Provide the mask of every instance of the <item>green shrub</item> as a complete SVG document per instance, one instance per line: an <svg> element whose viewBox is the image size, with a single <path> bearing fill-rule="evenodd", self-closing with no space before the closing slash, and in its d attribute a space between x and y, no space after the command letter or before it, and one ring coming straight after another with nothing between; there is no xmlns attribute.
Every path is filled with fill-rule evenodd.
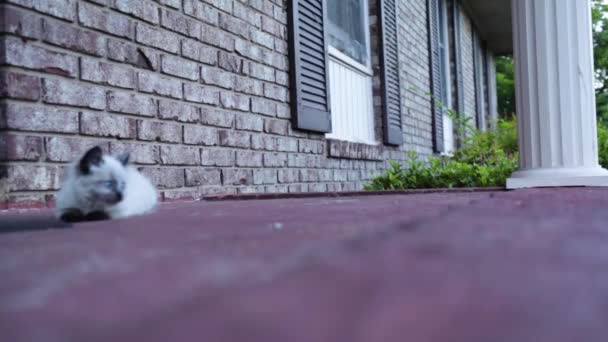
<svg viewBox="0 0 608 342"><path fill-rule="evenodd" d="M605 124L600 121L598 124L598 146L599 162L602 167L608 168L608 128Z"/></svg>

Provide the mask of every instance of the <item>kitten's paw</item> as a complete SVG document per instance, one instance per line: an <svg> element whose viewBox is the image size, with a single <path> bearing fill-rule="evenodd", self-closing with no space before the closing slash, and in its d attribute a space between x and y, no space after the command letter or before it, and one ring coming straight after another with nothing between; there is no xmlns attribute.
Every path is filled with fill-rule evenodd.
<svg viewBox="0 0 608 342"><path fill-rule="evenodd" d="M68 209L64 211L63 211L60 217L60 220L71 223L83 221L85 220L85 215L80 210L76 209Z"/></svg>
<svg viewBox="0 0 608 342"><path fill-rule="evenodd" d="M85 217L87 221L97 221L108 220L111 218L108 214L108 213L101 211L97 211L89 213L85 216Z"/></svg>

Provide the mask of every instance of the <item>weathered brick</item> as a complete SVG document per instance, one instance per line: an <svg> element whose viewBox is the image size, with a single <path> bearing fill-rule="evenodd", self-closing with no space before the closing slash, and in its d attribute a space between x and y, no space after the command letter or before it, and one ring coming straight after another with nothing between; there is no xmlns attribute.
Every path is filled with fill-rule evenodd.
<svg viewBox="0 0 608 342"><path fill-rule="evenodd" d="M265 193L288 193L288 186L286 185L273 185L269 186L265 186Z"/></svg>
<svg viewBox="0 0 608 342"><path fill-rule="evenodd" d="M200 117L199 112L197 107L181 102L170 101L164 100L159 100L159 118L164 119L169 119L184 122L200 122Z"/></svg>
<svg viewBox="0 0 608 342"><path fill-rule="evenodd" d="M185 83L183 88L184 90L184 100L188 101L207 104L214 105L218 105L220 95L219 91L211 89L207 87L195 84L189 83Z"/></svg>
<svg viewBox="0 0 608 342"><path fill-rule="evenodd" d="M283 24L287 24L287 13L285 9L277 6L274 6L274 10L273 17L278 21Z"/></svg>
<svg viewBox="0 0 608 342"><path fill-rule="evenodd" d="M139 47L133 44L113 39L108 39L108 57L110 60L127 63L142 68L150 70L159 70L160 59L157 53L150 49Z"/></svg>
<svg viewBox="0 0 608 342"><path fill-rule="evenodd" d="M253 171L244 169L228 169L226 170L222 170L223 180L223 185L248 185L252 184L253 178Z"/></svg>
<svg viewBox="0 0 608 342"><path fill-rule="evenodd" d="M235 86L235 76L227 72L211 67L201 66L201 82L208 85L212 85L228 89L233 89Z"/></svg>
<svg viewBox="0 0 608 342"><path fill-rule="evenodd" d="M133 22L129 18L93 5L82 2L84 3L79 3L78 16L80 24L84 27L96 29L110 34L131 39L134 37L134 27Z"/></svg>
<svg viewBox="0 0 608 342"><path fill-rule="evenodd" d="M360 171L358 170L348 170L347 175L348 181L356 181L360 179Z"/></svg>
<svg viewBox="0 0 608 342"><path fill-rule="evenodd" d="M8 190L12 192L15 191L29 191L52 190L57 190L60 185L62 170L60 166L49 165L47 166L41 166L37 164L24 164L22 165L16 164L7 166L8 180Z"/></svg>
<svg viewBox="0 0 608 342"><path fill-rule="evenodd" d="M207 166L216 166L225 167L234 166L235 162L235 151L228 150L224 149L202 149L201 153L201 157L202 165Z"/></svg>
<svg viewBox="0 0 608 342"><path fill-rule="evenodd" d="M249 66L250 76L266 81L270 82L274 82L275 80L275 71L273 68L256 63L252 62L250 62Z"/></svg>
<svg viewBox="0 0 608 342"><path fill-rule="evenodd" d="M324 145L321 141L309 140L300 140L299 145L299 152L303 153L322 154L324 151Z"/></svg>
<svg viewBox="0 0 608 342"><path fill-rule="evenodd" d="M264 130L266 133L282 135L287 135L289 123L289 121L284 120L266 119L265 121L265 125Z"/></svg>
<svg viewBox="0 0 608 342"><path fill-rule="evenodd" d="M322 193L327 192L327 184L326 184L313 183L308 185L308 192L318 193Z"/></svg>
<svg viewBox="0 0 608 342"><path fill-rule="evenodd" d="M76 77L78 73L78 58L74 56L55 52L41 48L25 42L20 39L11 37L4 38L4 53L0 54L0 63L7 65L17 66L68 77Z"/></svg>
<svg viewBox="0 0 608 342"><path fill-rule="evenodd" d="M235 91L247 94L259 96L263 96L263 85L262 81L256 80L248 77L242 76L236 76L235 88L234 89ZM253 102L253 97L252 100Z"/></svg>
<svg viewBox="0 0 608 342"><path fill-rule="evenodd" d="M226 128L230 128L233 126L234 120L235 115L232 113L215 109L216 108L208 108L204 107L206 108L201 108L201 123L207 125L221 127Z"/></svg>
<svg viewBox="0 0 608 342"><path fill-rule="evenodd" d="M197 168L193 169L185 169L186 181L186 186L194 186L217 185L221 185L221 173L219 169L206 169Z"/></svg>
<svg viewBox="0 0 608 342"><path fill-rule="evenodd" d="M76 16L76 0L5 0L5 2L19 5L25 7L30 8L42 13L48 14L52 16L68 20L69 21L74 21Z"/></svg>
<svg viewBox="0 0 608 342"><path fill-rule="evenodd" d="M270 17L264 16L262 22L262 30L275 36L281 38L286 38L286 36L285 31L286 33L285 27L275 20Z"/></svg>
<svg viewBox="0 0 608 342"><path fill-rule="evenodd" d="M184 127L184 143L191 145L200 145L211 146L218 145L219 139L217 130L212 128L200 126L191 126L189 125Z"/></svg>
<svg viewBox="0 0 608 342"><path fill-rule="evenodd" d="M23 37L37 39L41 38L41 22L38 16L19 9L8 7L0 7L0 32L14 34Z"/></svg>
<svg viewBox="0 0 608 342"><path fill-rule="evenodd" d="M259 30L252 30L250 33L250 39L254 42L267 48L272 49L273 49L274 45L274 37L271 35L267 33L263 32Z"/></svg>
<svg viewBox="0 0 608 342"><path fill-rule="evenodd" d="M203 25L201 32L201 41L208 44L221 48L228 51L234 51L235 47L235 38L229 34L215 27L207 25Z"/></svg>
<svg viewBox="0 0 608 342"><path fill-rule="evenodd" d="M320 157L315 155L309 155L290 154L288 157L288 167L311 168L318 168L321 164Z"/></svg>
<svg viewBox="0 0 608 342"><path fill-rule="evenodd" d="M68 105L97 109L105 109L105 92L103 88L65 80L45 79L42 81L43 99L44 103Z"/></svg>
<svg viewBox="0 0 608 342"><path fill-rule="evenodd" d="M255 194L264 193L265 189L265 187L263 186L248 186L246 187L239 187L236 189L238 194Z"/></svg>
<svg viewBox="0 0 608 342"><path fill-rule="evenodd" d="M195 187L197 188L179 189L169 189L162 191L163 202L175 202L192 201L196 201L201 199L203 193L201 187ZM204 188L209 188L208 186Z"/></svg>
<svg viewBox="0 0 608 342"><path fill-rule="evenodd" d="M111 86L129 89L135 89L135 73L131 68L120 65L105 63L92 58L82 57L81 60L81 79L84 80Z"/></svg>
<svg viewBox="0 0 608 342"><path fill-rule="evenodd" d="M167 165L201 165L200 156L200 150L194 147L174 146L168 146L162 145L160 151L161 163Z"/></svg>
<svg viewBox="0 0 608 342"><path fill-rule="evenodd" d="M220 51L219 53L218 66L222 69L227 71L231 73L238 74L244 73L243 67L243 63L244 63L243 59L231 53Z"/></svg>
<svg viewBox="0 0 608 342"><path fill-rule="evenodd" d="M243 167L262 167L263 163L262 154L258 152L244 151L236 151L236 166Z"/></svg>
<svg viewBox="0 0 608 342"><path fill-rule="evenodd" d="M107 96L108 104L108 110L114 112L133 114L138 115L152 117L157 114L157 104L155 99L144 95L127 93L123 92L109 91Z"/></svg>
<svg viewBox="0 0 608 342"><path fill-rule="evenodd" d="M289 85L289 74L283 71L276 70L275 74L276 82L276 83L285 87L288 87Z"/></svg>
<svg viewBox="0 0 608 342"><path fill-rule="evenodd" d="M135 164L139 164L152 165L160 163L160 147L155 145L143 144L128 143L122 142L110 142L110 150L112 154L129 153L130 155L130 162Z"/></svg>
<svg viewBox="0 0 608 342"><path fill-rule="evenodd" d="M66 137L45 137L46 157L46 161L57 162L71 162L83 154L89 149L95 146L100 146L105 152L109 152L109 143L96 140Z"/></svg>
<svg viewBox="0 0 608 342"><path fill-rule="evenodd" d="M138 72L138 77L139 91L159 95L172 97L178 99L182 99L182 84L180 81L166 77L161 76L155 73L147 72Z"/></svg>
<svg viewBox="0 0 608 342"><path fill-rule="evenodd" d="M346 182L348 179L348 174L347 170L334 170L334 181L341 182Z"/></svg>
<svg viewBox="0 0 608 342"><path fill-rule="evenodd" d="M206 23L213 25L218 25L219 19L218 15L219 13L216 9L198 0L184 0L183 7L184 13L190 16L197 18Z"/></svg>
<svg viewBox="0 0 608 342"><path fill-rule="evenodd" d="M318 182L319 180L319 170L310 170L306 169L308 170L300 170L300 181L303 182Z"/></svg>
<svg viewBox="0 0 608 342"><path fill-rule="evenodd" d="M263 159L263 163L265 167L285 167L287 164L287 155L283 153L265 153Z"/></svg>
<svg viewBox="0 0 608 342"><path fill-rule="evenodd" d="M280 169L282 170L278 170L278 179L279 183L294 183L299 182L299 170L295 169Z"/></svg>
<svg viewBox="0 0 608 342"><path fill-rule="evenodd" d="M237 39L235 42L235 52L241 56L246 57L255 61L260 61L262 57L262 52L259 46L243 39Z"/></svg>
<svg viewBox="0 0 608 342"><path fill-rule="evenodd" d="M77 111L59 109L16 103L0 104L0 128L28 131L68 133L77 133L79 129L79 119Z"/></svg>
<svg viewBox="0 0 608 342"><path fill-rule="evenodd" d="M158 0L156 1L163 5L164 5L178 9L181 8L182 0Z"/></svg>
<svg viewBox="0 0 608 342"><path fill-rule="evenodd" d="M144 24L138 23L136 27L136 41L142 44L160 49L172 53L177 54L179 51L180 43L180 39L178 35L169 31L155 28Z"/></svg>
<svg viewBox="0 0 608 342"><path fill-rule="evenodd" d="M114 0L114 6L117 10L122 12L133 16L153 24L159 24L159 19L158 6L149 1L116 0Z"/></svg>
<svg viewBox="0 0 608 342"><path fill-rule="evenodd" d="M329 182L333 180L333 170L329 170L323 169L325 170L319 170L318 174L319 180L319 181L324 182Z"/></svg>
<svg viewBox="0 0 608 342"><path fill-rule="evenodd" d="M255 185L270 184L276 184L277 182L277 171L272 169L264 169L260 170L254 170L253 173L253 184Z"/></svg>
<svg viewBox="0 0 608 342"><path fill-rule="evenodd" d="M240 130L244 130L261 132L263 130L264 122L262 118L249 114L241 114L236 117L236 128Z"/></svg>
<svg viewBox="0 0 608 342"><path fill-rule="evenodd" d="M177 124L156 122L145 120L139 120L137 123L137 137L139 140L164 142L175 143L182 143L182 126Z"/></svg>
<svg viewBox="0 0 608 342"><path fill-rule="evenodd" d="M289 193L306 193L308 190L308 184L294 184L288 186Z"/></svg>
<svg viewBox="0 0 608 342"><path fill-rule="evenodd" d="M183 168L163 168L143 167L138 169L154 184L160 189L175 188L183 187L185 183L184 172Z"/></svg>
<svg viewBox="0 0 608 342"><path fill-rule="evenodd" d="M42 22L42 38L45 42L75 51L101 56L105 55L105 38L101 35L97 33L76 28L68 24L52 19L44 18Z"/></svg>
<svg viewBox="0 0 608 342"><path fill-rule="evenodd" d="M134 119L124 117L106 113L102 113L82 112L80 115L80 133L84 135L123 138L135 138L136 134L136 123Z"/></svg>
<svg viewBox="0 0 608 342"><path fill-rule="evenodd" d="M287 90L285 87L267 83L265 83L264 86L264 96L268 98L283 102L287 102L288 100L289 94Z"/></svg>
<svg viewBox="0 0 608 342"><path fill-rule="evenodd" d="M269 116L277 116L277 105L275 102L261 98L253 97L251 101L252 112Z"/></svg>
<svg viewBox="0 0 608 342"><path fill-rule="evenodd" d="M170 10L163 9L161 17L161 26L173 31L198 39L200 39L201 29L201 24L197 21L181 14Z"/></svg>
<svg viewBox="0 0 608 342"><path fill-rule="evenodd" d="M243 111L249 111L250 107L250 100L249 96L242 95L223 91L220 94L220 102L223 107L227 109L233 109Z"/></svg>
<svg viewBox="0 0 608 342"><path fill-rule="evenodd" d="M244 21L224 13L219 13L219 27L227 31L235 34L247 39L249 38L249 24Z"/></svg>
<svg viewBox="0 0 608 342"><path fill-rule="evenodd" d="M290 119L291 117L291 112L289 106L285 104L281 103L277 104L277 117L279 118Z"/></svg>
<svg viewBox="0 0 608 342"><path fill-rule="evenodd" d="M271 136L257 135L253 135L252 138L251 145L252 149L256 150L275 151L277 148L277 143L276 138Z"/></svg>
<svg viewBox="0 0 608 342"><path fill-rule="evenodd" d="M278 151L283 152L297 152L298 150L298 142L296 139L292 138L277 138Z"/></svg>
<svg viewBox="0 0 608 342"><path fill-rule="evenodd" d="M190 61L184 60L178 57L167 55L162 55L162 61L161 68L162 72L171 75L187 79L194 81L198 81L200 72L198 64Z"/></svg>
<svg viewBox="0 0 608 342"><path fill-rule="evenodd" d="M214 48L208 46L194 41L186 39L182 41L181 52L183 57L191 59L195 61L211 65L216 65L218 60L218 51Z"/></svg>
<svg viewBox="0 0 608 342"><path fill-rule="evenodd" d="M249 3L250 6L265 14L270 15L273 13L273 5L270 1L266 0L250 0Z"/></svg>
<svg viewBox="0 0 608 342"><path fill-rule="evenodd" d="M210 3L215 7L226 12L231 13L232 13L233 4L234 0L209 0Z"/></svg>
<svg viewBox="0 0 608 342"><path fill-rule="evenodd" d="M233 5L233 13L236 17L244 20L258 28L261 27L262 19L262 15L254 10L248 6L240 3L236 0Z"/></svg>
<svg viewBox="0 0 608 342"><path fill-rule="evenodd" d="M37 77L18 73L9 71L2 71L0 74L0 98L8 98L28 100L38 100L40 97L40 79Z"/></svg>
<svg viewBox="0 0 608 342"><path fill-rule="evenodd" d="M14 135L1 134L0 137L0 161L34 161L39 160L42 154L42 138L34 136Z"/></svg>
<svg viewBox="0 0 608 342"><path fill-rule="evenodd" d="M275 38L275 46L274 48L278 53L286 55L288 54L288 42L285 40L279 38Z"/></svg>
<svg viewBox="0 0 608 342"><path fill-rule="evenodd" d="M233 147L240 148L249 148L251 144L251 135L247 133L242 132L226 131L220 131L219 133L220 145L223 146Z"/></svg>

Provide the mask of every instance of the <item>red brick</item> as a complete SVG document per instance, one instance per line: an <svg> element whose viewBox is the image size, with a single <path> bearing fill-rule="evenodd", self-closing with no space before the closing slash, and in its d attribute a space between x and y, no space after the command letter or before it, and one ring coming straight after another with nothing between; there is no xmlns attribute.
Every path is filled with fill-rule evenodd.
<svg viewBox="0 0 608 342"><path fill-rule="evenodd" d="M160 147L160 153L161 163L167 165L201 165L200 152L199 148L194 147L174 146L170 146L164 145Z"/></svg>
<svg viewBox="0 0 608 342"><path fill-rule="evenodd" d="M5 0L5 2L19 5L25 7L30 8L39 12L47 14L70 21L74 21L76 17L76 0Z"/></svg>
<svg viewBox="0 0 608 342"><path fill-rule="evenodd" d="M11 161L35 161L40 159L42 152L42 138L34 136L12 135L0 135L0 161L6 160Z"/></svg>
<svg viewBox="0 0 608 342"><path fill-rule="evenodd" d="M174 120L182 122L191 122L191 123L200 121L200 116L198 108L194 106L181 102L170 101L166 100L159 100L159 118L163 119L167 119Z"/></svg>
<svg viewBox="0 0 608 342"><path fill-rule="evenodd" d="M149 117L154 117L157 113L157 102L154 98L144 95L121 92L113 91L109 91L107 95L108 106L108 110L114 112L131 114Z"/></svg>
<svg viewBox="0 0 608 342"><path fill-rule="evenodd" d="M24 10L8 7L0 7L0 32L14 34L23 37L36 39L40 39L41 35L41 24L39 16L23 11Z"/></svg>
<svg viewBox="0 0 608 342"><path fill-rule="evenodd" d="M177 124L156 122L144 120L139 120L137 123L137 137L139 140L150 141L154 141L174 143L182 143L182 126Z"/></svg>
<svg viewBox="0 0 608 342"><path fill-rule="evenodd" d="M133 21L129 19L129 18L93 5L82 2L79 6L78 16L80 24L85 27L96 29L114 35L127 38L132 39L134 35L134 26Z"/></svg>
<svg viewBox="0 0 608 342"><path fill-rule="evenodd" d="M176 54L179 52L180 41L180 37L176 34L163 29L159 29L138 23L136 27L136 41L142 44L153 47Z"/></svg>
<svg viewBox="0 0 608 342"><path fill-rule="evenodd" d="M185 179L184 178L184 172L183 168L161 168L143 167L139 169L144 175L150 179L153 184L162 189L183 187Z"/></svg>
<svg viewBox="0 0 608 342"><path fill-rule="evenodd" d="M79 127L78 111L59 109L16 103L0 104L0 128L28 131L68 133L78 133Z"/></svg>
<svg viewBox="0 0 608 342"><path fill-rule="evenodd" d="M11 37L6 37L4 41L4 53L0 55L0 63L6 64L63 76L70 77L76 77L78 74L78 61L77 57L67 54L54 52L25 42L20 39Z"/></svg>
<svg viewBox="0 0 608 342"><path fill-rule="evenodd" d="M216 129L207 127L199 126L193 126L189 125L184 127L184 143L190 145L198 145L213 146L218 145L218 133Z"/></svg>
<svg viewBox="0 0 608 342"><path fill-rule="evenodd" d="M124 13L129 14L135 17L154 24L158 24L159 22L158 6L149 1L118 0L114 0L114 7L119 11Z"/></svg>
<svg viewBox="0 0 608 342"><path fill-rule="evenodd" d="M8 188L10 192L17 191L56 190L59 188L62 174L62 168L58 166L31 164L13 165L9 164L7 167L8 177Z"/></svg>
<svg viewBox="0 0 608 342"><path fill-rule="evenodd" d="M93 140L80 138L60 137L45 137L46 157L46 161L57 162L70 162L75 160L85 153L89 149L95 146L100 146L105 152L109 152L109 142L101 142L98 140Z"/></svg>
<svg viewBox="0 0 608 342"><path fill-rule="evenodd" d="M2 71L0 74L0 98L8 98L28 100L38 100L40 97L40 81L39 77L32 76L9 71Z"/></svg>
<svg viewBox="0 0 608 342"><path fill-rule="evenodd" d="M219 169L208 169L196 168L194 169L186 169L185 172L186 182L186 186L198 186L217 185L221 185L221 173Z"/></svg>
<svg viewBox="0 0 608 342"><path fill-rule="evenodd" d="M66 80L52 79L44 79L42 83L43 95L43 99L44 103L67 105L89 108L96 109L104 109L106 105L105 96L105 91L103 88Z"/></svg>
<svg viewBox="0 0 608 342"><path fill-rule="evenodd" d="M139 86L139 91L149 93L165 96L169 96L178 99L182 99L182 83L177 80L161 76L157 74L149 72L140 72L138 76Z"/></svg>
<svg viewBox="0 0 608 342"><path fill-rule="evenodd" d="M130 153L130 159L131 163L140 164L145 164L152 165L160 163L160 147L155 145L147 144L140 144L121 142L110 142L110 150L112 154L117 154L126 152Z"/></svg>
<svg viewBox="0 0 608 342"><path fill-rule="evenodd" d="M134 119L128 118L107 113L101 113L83 112L81 115L81 128L80 130L81 134L85 135L122 138L135 138L136 134L136 123Z"/></svg>
<svg viewBox="0 0 608 342"><path fill-rule="evenodd" d="M135 89L135 73L132 68L126 66L101 62L92 58L82 57L81 60L81 79L84 80L106 85L129 89Z"/></svg>
<svg viewBox="0 0 608 342"><path fill-rule="evenodd" d="M51 44L75 51L101 56L105 55L105 38L101 35L97 33L80 29L59 21L46 18L42 22L42 39Z"/></svg>
<svg viewBox="0 0 608 342"><path fill-rule="evenodd" d="M9 195L7 200L6 209L12 210L13 209L42 209L48 207L46 195L39 193L35 193L33 194L19 194Z"/></svg>

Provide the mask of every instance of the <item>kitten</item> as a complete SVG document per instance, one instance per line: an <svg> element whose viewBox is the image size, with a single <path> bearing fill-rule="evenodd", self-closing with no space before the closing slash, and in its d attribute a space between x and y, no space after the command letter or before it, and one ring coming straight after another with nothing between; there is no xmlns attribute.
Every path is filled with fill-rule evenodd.
<svg viewBox="0 0 608 342"><path fill-rule="evenodd" d="M129 164L129 154L123 154L119 156L104 155L101 147L95 147L88 150L81 159L69 167L62 188L57 194L56 199L57 215L62 220L70 222L89 220L97 220L123 218L146 213L154 209L157 203L157 193L155 188L148 179Z"/></svg>

